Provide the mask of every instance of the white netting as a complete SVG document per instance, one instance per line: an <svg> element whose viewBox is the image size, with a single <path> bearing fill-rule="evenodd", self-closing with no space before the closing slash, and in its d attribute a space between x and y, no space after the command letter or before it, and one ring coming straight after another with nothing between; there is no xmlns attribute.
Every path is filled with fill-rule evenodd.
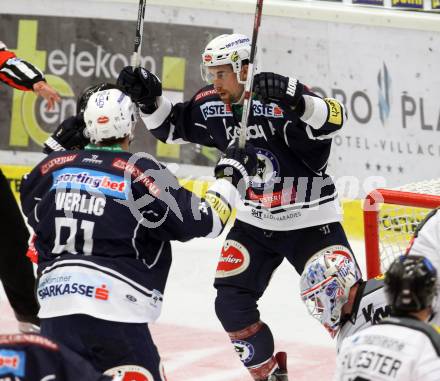
<svg viewBox="0 0 440 381"><path fill-rule="evenodd" d="M440 178L438 179L426 180L424 181L407 184L403 186L392 189L419 194L422 194L440 196Z"/></svg>
<svg viewBox="0 0 440 381"><path fill-rule="evenodd" d="M440 205L440 179L432 180L408 184L394 189L406 192L414 193L413 202L413 206L405 206L384 202L380 209L379 216L379 247L381 262L381 271L385 271L396 257L404 253L415 230L420 222L424 219L426 215L431 209L417 207L424 195L439 196L439 207Z"/></svg>

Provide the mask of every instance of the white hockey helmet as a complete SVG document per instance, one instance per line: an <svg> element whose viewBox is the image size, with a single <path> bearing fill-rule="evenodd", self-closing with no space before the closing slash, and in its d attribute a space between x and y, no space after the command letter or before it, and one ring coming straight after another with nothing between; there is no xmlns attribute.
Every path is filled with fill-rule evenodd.
<svg viewBox="0 0 440 381"><path fill-rule="evenodd" d="M307 308L309 313L321 323L328 331L333 339L339 331L342 308L347 301L351 287L362 279L360 270L351 252L347 247L340 245L334 245L326 248L313 255L308 261L301 276L300 285L301 297Z"/></svg>
<svg viewBox="0 0 440 381"><path fill-rule="evenodd" d="M108 139L118 139L128 136L132 139L137 117L136 106L132 101L129 96L118 89L107 89L91 94L84 111L84 119L86 126L86 133L89 137L92 143L98 143Z"/></svg>
<svg viewBox="0 0 440 381"><path fill-rule="evenodd" d="M209 83L213 82L212 81L206 68L210 67L228 64L232 65L233 71L236 73L239 83L246 83L240 79L240 74L244 60L249 60L251 48L251 40L246 35L240 34L223 34L210 41L202 54L201 72L203 80Z"/></svg>

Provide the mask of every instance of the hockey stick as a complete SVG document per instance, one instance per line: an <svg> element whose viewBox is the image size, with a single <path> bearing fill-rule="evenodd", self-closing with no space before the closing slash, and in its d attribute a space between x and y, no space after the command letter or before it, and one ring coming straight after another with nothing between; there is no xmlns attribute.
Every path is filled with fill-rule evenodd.
<svg viewBox="0 0 440 381"><path fill-rule="evenodd" d="M131 66L136 67L140 66L140 54L142 45L143 33L144 20L145 14L146 0L139 0L138 14L137 19L135 42L134 47L134 51L131 58Z"/></svg>
<svg viewBox="0 0 440 381"><path fill-rule="evenodd" d="M254 75L254 64L255 58L256 46L261 19L263 4L263 0L257 0L254 22L253 35L252 33L251 49L249 62L246 82L244 92L244 98L243 109L239 139L239 147L244 148L246 141L246 132L250 109L250 104L252 92L253 79Z"/></svg>

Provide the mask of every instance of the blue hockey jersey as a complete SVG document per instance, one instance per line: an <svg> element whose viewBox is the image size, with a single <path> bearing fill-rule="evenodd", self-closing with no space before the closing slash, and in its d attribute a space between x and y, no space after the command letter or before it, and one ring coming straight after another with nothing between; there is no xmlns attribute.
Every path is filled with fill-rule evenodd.
<svg viewBox="0 0 440 381"><path fill-rule="evenodd" d="M154 321L160 314L164 290L172 258L170 240L185 241L195 237L215 237L220 234L229 217L237 191L226 179L216 181L203 200L179 185L176 178L161 164L147 154L132 154L128 152L103 150L96 147L91 150L54 152L37 165L22 182L21 197L23 211L35 232L35 248L38 253L38 270L39 276L37 294L40 305L39 318L47 318L78 313L82 313L106 320L141 323Z"/></svg>
<svg viewBox="0 0 440 381"><path fill-rule="evenodd" d="M343 125L346 118L343 106L334 99L328 98L322 99L307 90L304 95L305 110L303 114L277 103L263 103L257 100L252 101L246 139L256 147L259 165L257 174L252 180L252 187L248 190L246 200L238 206L237 219L266 230L293 230L342 220L341 212L334 183L326 171L333 135L338 132ZM222 103L212 84L200 90L190 101L173 105L165 96L157 97L158 109L150 115L144 114L142 119L147 127L154 136L163 142L181 144L189 142L217 148L222 151L239 136L241 116L239 106Z"/></svg>

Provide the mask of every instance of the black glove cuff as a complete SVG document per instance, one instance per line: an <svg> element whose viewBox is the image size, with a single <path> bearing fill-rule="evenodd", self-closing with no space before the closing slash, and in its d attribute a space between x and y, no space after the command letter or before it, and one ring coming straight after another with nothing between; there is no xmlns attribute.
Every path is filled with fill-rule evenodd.
<svg viewBox="0 0 440 381"><path fill-rule="evenodd" d="M287 85L285 98L288 102L288 105L292 108L296 108L302 98L302 95L304 91L304 85L294 78L288 77L288 81Z"/></svg>
<svg viewBox="0 0 440 381"><path fill-rule="evenodd" d="M65 151L65 149L61 144L51 137L49 137L44 143L44 145L43 152L47 154L48 154L54 151Z"/></svg>
<svg viewBox="0 0 440 381"><path fill-rule="evenodd" d="M155 103L147 104L139 104L139 108L142 113L147 114L151 114L155 112L158 109L157 102L153 102Z"/></svg>

